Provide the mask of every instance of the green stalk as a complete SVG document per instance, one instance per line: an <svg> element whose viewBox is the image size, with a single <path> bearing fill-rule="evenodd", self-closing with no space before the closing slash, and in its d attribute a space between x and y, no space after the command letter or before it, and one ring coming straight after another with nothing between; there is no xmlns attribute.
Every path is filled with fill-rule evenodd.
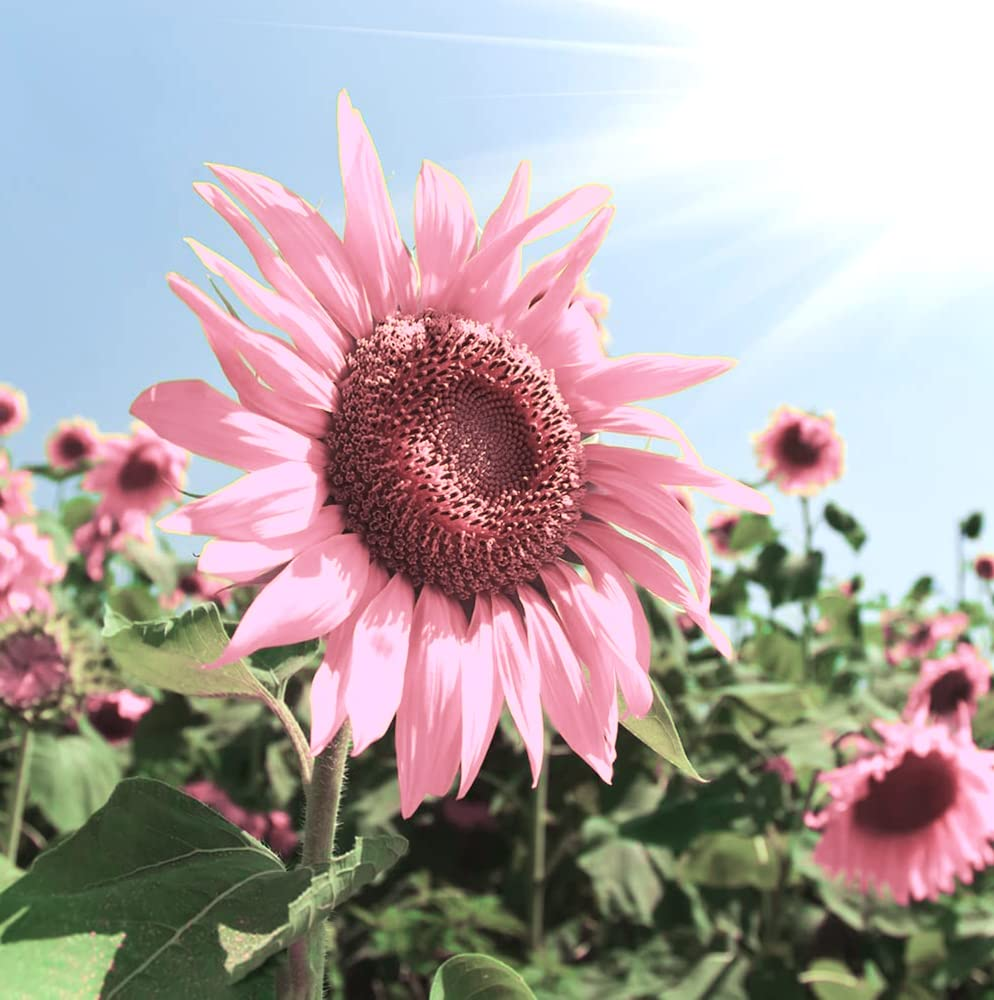
<svg viewBox="0 0 994 1000"><path fill-rule="evenodd" d="M327 866L331 861L348 751L351 740L351 726L345 722L334 740L314 761L313 771L307 791L307 802L301 865L314 867ZM289 988L283 994L287 1000L320 1000L324 995L325 963L325 921L321 921L303 937L292 944L289 950Z"/></svg>
<svg viewBox="0 0 994 1000"><path fill-rule="evenodd" d="M810 648L812 639L811 606L809 598L803 598L802 603L803 622L802 639L802 658L806 680L811 680ZM800 496L803 526L805 563L809 561L812 549L813 532L810 513L809 497Z"/></svg>
<svg viewBox="0 0 994 1000"><path fill-rule="evenodd" d="M544 906L546 879L546 819L548 799L549 745L548 738L543 734L543 761L533 801L531 836L531 875L529 921L529 938L531 950L535 953L542 948L544 936Z"/></svg>
<svg viewBox="0 0 994 1000"><path fill-rule="evenodd" d="M30 727L25 725L19 742L17 762L11 799L8 811L5 845L7 859L16 866L28 786L28 779L33 741L33 733Z"/></svg>

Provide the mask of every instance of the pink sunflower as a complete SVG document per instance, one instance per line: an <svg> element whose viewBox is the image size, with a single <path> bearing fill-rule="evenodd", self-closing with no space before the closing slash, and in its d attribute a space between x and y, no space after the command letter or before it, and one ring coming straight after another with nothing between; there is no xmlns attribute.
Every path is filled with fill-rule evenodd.
<svg viewBox="0 0 994 1000"><path fill-rule="evenodd" d="M0 510L0 621L12 616L26 614L29 610L50 611L53 603L48 588L63 577L66 568L56 560L51 539L39 534L34 526L27 522L14 524L4 512Z"/></svg>
<svg viewBox="0 0 994 1000"><path fill-rule="evenodd" d="M734 558L739 554L731 549L729 543L732 534L740 519L738 511L725 511L719 510L714 512L707 518L706 533L715 554L727 558Z"/></svg>
<svg viewBox="0 0 994 1000"><path fill-rule="evenodd" d="M165 440L148 427L135 424L131 435L106 435L97 453L97 464L84 476L83 489L102 494L97 510L120 518L127 512L152 514L165 503L178 497L188 459L186 451Z"/></svg>
<svg viewBox="0 0 994 1000"><path fill-rule="evenodd" d="M7 452L0 450L0 510L12 519L32 516L36 510L30 496L34 487L33 474L28 470L17 470L12 468Z"/></svg>
<svg viewBox="0 0 994 1000"><path fill-rule="evenodd" d="M769 425L764 431L754 436L754 440L758 461L783 493L809 496L818 492L829 483L840 478L843 471L844 442L836 431L833 415L819 416L785 405L774 412Z"/></svg>
<svg viewBox="0 0 994 1000"><path fill-rule="evenodd" d="M820 814L808 816L808 825L823 831L813 859L830 874L840 875L865 893L872 885L879 894L887 887L900 905L954 891L956 878L969 885L975 871L994 863L994 854L988 842L994 835L994 753L977 749L967 733L952 734L946 727L878 723L874 726L884 739L883 746L819 778L829 789L832 801Z"/></svg>
<svg viewBox="0 0 994 1000"><path fill-rule="evenodd" d="M139 722L155 704L152 698L125 689L111 692L91 694L86 699L85 708L89 722L111 745L121 745L127 743L132 737Z"/></svg>
<svg viewBox="0 0 994 1000"><path fill-rule="evenodd" d="M969 643L960 643L952 654L942 658L926 660L922 663L919 679L909 693L904 715L908 721L925 722L929 717L969 729L970 720L976 711L978 699L987 693L990 687L991 667Z"/></svg>
<svg viewBox="0 0 994 1000"><path fill-rule="evenodd" d="M78 417L60 421L47 439L45 449L49 464L52 468L60 470L76 470L84 463L92 460L96 457L101 440L101 436L94 422Z"/></svg>
<svg viewBox="0 0 994 1000"><path fill-rule="evenodd" d="M907 659L919 659L929 654L944 640L956 639L965 632L969 625L969 616L964 612L937 613L922 623L889 616L884 623L884 637L887 644L885 655L887 662L893 665ZM903 632L899 632L895 625L903 625Z"/></svg>
<svg viewBox="0 0 994 1000"><path fill-rule="evenodd" d="M84 558L87 574L92 581L103 580L105 560L108 554L123 551L129 539L133 538L146 542L152 542L151 525L147 516L137 510L125 510L119 516L101 510L99 505L92 518L74 530L73 542L77 550Z"/></svg>
<svg viewBox="0 0 994 1000"><path fill-rule="evenodd" d="M989 581L994 579L994 555L990 554L982 554L977 556L974 562L974 570L977 576L981 579Z"/></svg>
<svg viewBox="0 0 994 1000"><path fill-rule="evenodd" d="M599 430L665 439L690 449L673 422L632 402L672 394L727 371L728 359L659 355L604 356L596 321L574 294L612 219L606 187L584 186L528 214L529 167L520 165L503 200L480 232L466 192L449 172L425 161L418 179L414 211L417 263L401 238L375 150L360 115L342 92L338 118L346 223L342 240L309 204L274 180L231 166L210 168L270 234L275 250L219 187L199 183L196 191L235 228L270 286L262 285L201 244L191 244L204 265L227 282L247 308L288 335L289 341L254 330L178 275L168 278L173 291L195 312L239 402L198 381L163 382L140 395L131 411L170 441L247 471L243 479L162 519L164 529L214 537L200 555L199 570L241 583L264 583L215 667L262 649L323 635L327 650L312 687L312 750L319 753L350 719L356 755L385 734L394 719L402 811L408 817L426 796L446 794L461 766L460 796L479 771L505 701L524 741L535 781L543 760L543 709L566 741L606 781L611 777L620 687L630 712L641 716L650 709L649 631L631 579L687 612L727 655L731 648L709 614L710 565L694 521L666 487L694 487L721 501L768 512L767 498L693 460L591 441ZM593 215L577 238L521 274L522 246ZM690 586L656 547L687 563Z"/></svg>
<svg viewBox="0 0 994 1000"><path fill-rule="evenodd" d="M28 407L26 398L23 392L6 383L0 383L0 437L12 434L20 430L26 422L28 417Z"/></svg>

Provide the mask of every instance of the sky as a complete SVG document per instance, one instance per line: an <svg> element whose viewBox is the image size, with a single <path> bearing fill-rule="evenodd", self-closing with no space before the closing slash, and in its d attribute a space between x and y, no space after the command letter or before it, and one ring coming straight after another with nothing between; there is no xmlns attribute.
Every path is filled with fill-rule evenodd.
<svg viewBox="0 0 994 1000"><path fill-rule="evenodd" d="M29 426L9 442L18 462L41 461L44 439L59 418L80 414L109 431L127 430L131 400L150 383L179 377L224 382L195 320L169 292L163 277L173 269L203 283L204 272L182 240L191 235L247 267L245 252L190 187L209 176L204 161L231 163L274 176L317 205L338 229L343 213L335 128L335 96L344 87L363 114L378 148L403 233L412 242L414 181L423 158L459 175L482 222L496 206L519 160L531 159L535 208L583 182L606 183L614 192L616 219L587 276L610 300L611 353L659 351L736 357L739 366L722 378L654 404L681 425L708 464L747 480L758 479L750 439L782 402L835 415L847 447L846 476L825 494L864 522L870 541L854 556L822 526L816 536L834 577L862 571L871 591L901 595L918 574L933 573L948 596L954 592L956 522L994 496L994 465L988 460L994 316L993 151L977 127L986 77L974 42L984 36L955 3L935 5L926 19L892 13L873 29L843 2L806 21L789 5L749 6L748 22L723 4L628 0L495 0L484 5L453 2L98 2L2 5L0 95L6 155L0 158L4 308L0 378L25 390L32 410ZM187 488L205 493L234 478L228 470L197 460ZM776 521L799 537L798 500L774 495Z"/></svg>

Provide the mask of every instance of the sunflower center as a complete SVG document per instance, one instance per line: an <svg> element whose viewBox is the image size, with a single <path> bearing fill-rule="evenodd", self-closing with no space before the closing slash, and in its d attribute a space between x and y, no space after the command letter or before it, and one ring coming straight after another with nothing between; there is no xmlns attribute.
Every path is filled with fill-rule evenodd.
<svg viewBox="0 0 994 1000"><path fill-rule="evenodd" d="M780 440L779 449L781 455L784 460L795 467L808 468L817 464L822 450L816 445L805 439L802 428L800 424L792 424L784 430Z"/></svg>
<svg viewBox="0 0 994 1000"><path fill-rule="evenodd" d="M79 459L84 453L86 449L84 442L77 434L67 433L60 439L59 448L62 457L67 460L72 461Z"/></svg>
<svg viewBox="0 0 994 1000"><path fill-rule="evenodd" d="M580 513L579 500L583 490L583 458L579 431L553 379L529 351L485 325L458 316L431 313L387 318L350 355L350 371L341 388L341 403L327 440L331 454L328 475L332 498L345 507L350 526L362 535L373 556L391 571L405 573L415 585L429 583L460 600L481 592L506 591L535 578L541 566L558 558Z"/></svg>
<svg viewBox="0 0 994 1000"><path fill-rule="evenodd" d="M68 678L68 670L56 639L39 629L28 629L10 633L0 641L0 701L14 709L33 708L60 692Z"/></svg>
<svg viewBox="0 0 994 1000"><path fill-rule="evenodd" d="M122 467L118 476L118 484L123 491L130 492L135 492L147 489L157 483L160 477L159 464L146 458L139 452L130 456Z"/></svg>
<svg viewBox="0 0 994 1000"><path fill-rule="evenodd" d="M927 827L943 815L954 803L957 793L956 775L949 763L940 753L933 751L924 757L908 751L900 764L881 779L871 779L866 796L854 805L854 819L856 824L872 834L903 834L916 832Z"/></svg>
<svg viewBox="0 0 994 1000"><path fill-rule="evenodd" d="M970 700L973 691L973 687L969 678L963 670L951 670L939 678L932 686L929 693L929 705L931 714L937 716L950 714L955 712L959 704Z"/></svg>
<svg viewBox="0 0 994 1000"><path fill-rule="evenodd" d="M8 422L14 417L15 413L13 406L9 403L5 401L0 401L0 426Z"/></svg>

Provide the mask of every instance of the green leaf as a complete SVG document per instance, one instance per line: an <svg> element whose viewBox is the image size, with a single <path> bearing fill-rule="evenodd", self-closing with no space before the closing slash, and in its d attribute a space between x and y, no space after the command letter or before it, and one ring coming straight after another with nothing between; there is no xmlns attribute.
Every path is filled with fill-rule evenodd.
<svg viewBox="0 0 994 1000"><path fill-rule="evenodd" d="M64 502L61 506L59 512L60 519L67 530L71 533L88 521L92 519L96 506L95 500L86 496L76 496Z"/></svg>
<svg viewBox="0 0 994 1000"><path fill-rule="evenodd" d="M780 861L769 840L761 836L748 836L730 831L721 831L700 836L681 860L680 867L683 877L694 884L729 889L749 887L770 891L778 884Z"/></svg>
<svg viewBox="0 0 994 1000"><path fill-rule="evenodd" d="M52 511L42 510L35 515L35 523L39 532L51 538L56 557L61 562L67 562L71 554L72 538L70 533Z"/></svg>
<svg viewBox="0 0 994 1000"><path fill-rule="evenodd" d="M858 552L865 542L867 538L866 532L855 518L834 503L830 502L826 505L824 512L825 521L833 530L842 535L853 550Z"/></svg>
<svg viewBox="0 0 994 1000"><path fill-rule="evenodd" d="M734 574L724 579L716 577L712 594L711 607L712 613L733 616L737 615L744 610L748 603L748 575L739 568Z"/></svg>
<svg viewBox="0 0 994 1000"><path fill-rule="evenodd" d="M80 469L57 469L47 464L24 465L22 468L36 476L44 478L54 482L61 482L79 474Z"/></svg>
<svg viewBox="0 0 994 1000"><path fill-rule="evenodd" d="M874 1000L883 993L886 985L877 969L871 962L864 967L864 977L857 977L840 961L828 959L818 959L807 970L799 975L799 980L810 986L818 1000Z"/></svg>
<svg viewBox="0 0 994 1000"><path fill-rule="evenodd" d="M78 832L38 858L29 872L0 895L0 978L7 996L37 997L43 983L45 998L145 998L149 997L272 998L275 988L273 966L258 967L390 865L406 850L406 842L393 836L357 842L353 850L323 870L301 867L289 872L267 848L203 804L166 785L142 778L122 781L106 805Z"/></svg>
<svg viewBox="0 0 994 1000"><path fill-rule="evenodd" d="M154 619L162 613L162 607L145 586L140 584L132 584L127 586L113 589L108 595L107 602L112 609L123 617L131 621L138 621Z"/></svg>
<svg viewBox="0 0 994 1000"><path fill-rule="evenodd" d="M319 655L321 648L320 640L312 639L290 645L259 650L251 655L251 664L256 669L270 672L279 684L287 680L301 670L311 667L316 667L320 661Z"/></svg>
<svg viewBox="0 0 994 1000"><path fill-rule="evenodd" d="M227 645L228 639L217 608L212 604L201 604L175 618L138 622L129 621L111 608L106 609L102 636L114 661L125 675L140 683L189 696L214 697L241 697L265 700L269 696L244 661L209 670L202 669L203 664L213 662Z"/></svg>
<svg viewBox="0 0 994 1000"><path fill-rule="evenodd" d="M932 576L925 575L918 578L913 585L906 596L906 600L915 603L919 603L924 600L934 592L934 581Z"/></svg>
<svg viewBox="0 0 994 1000"><path fill-rule="evenodd" d="M776 537L776 532L769 517L747 512L742 512L729 537L728 544L733 551L740 552L773 541Z"/></svg>
<svg viewBox="0 0 994 1000"><path fill-rule="evenodd" d="M775 542L765 546L759 554L752 572L753 579L767 590L772 605L777 606L791 601L812 598L817 595L820 583L824 555L819 551L813 551L805 555L792 555L781 543Z"/></svg>
<svg viewBox="0 0 994 1000"><path fill-rule="evenodd" d="M981 535L983 528L984 520L982 512L977 512L973 513L959 523L960 531L963 537L971 540L975 540Z"/></svg>
<svg viewBox="0 0 994 1000"><path fill-rule="evenodd" d="M811 690L787 683L774 683L753 682L733 685L715 690L713 696L733 699L776 722L784 724L790 724L806 716L815 704Z"/></svg>
<svg viewBox="0 0 994 1000"><path fill-rule="evenodd" d="M462 954L450 958L438 969L432 983L429 1000L534 1000L534 994L518 973L502 962L483 954Z"/></svg>
<svg viewBox="0 0 994 1000"><path fill-rule="evenodd" d="M153 544L129 536L125 543L123 553L137 568L165 593L170 593L175 590L178 580L178 569L175 560Z"/></svg>
<svg viewBox="0 0 994 1000"><path fill-rule="evenodd" d="M799 641L781 632L773 632L756 636L754 640L751 656L763 669L764 674L779 681L800 681L804 676L804 665L801 645Z"/></svg>
<svg viewBox="0 0 994 1000"><path fill-rule="evenodd" d="M621 917L647 927L653 925L653 913L663 896L663 882L653 863L647 848L634 840L613 836L599 843L579 857L577 864L591 879L599 911L608 920Z"/></svg>
<svg viewBox="0 0 994 1000"><path fill-rule="evenodd" d="M642 719L630 716L622 698L619 708L619 717L622 725L637 738L682 772L697 781L705 781L695 769L687 756L672 716L655 682L649 679L653 690L653 701L648 713Z"/></svg>
<svg viewBox="0 0 994 1000"><path fill-rule="evenodd" d="M0 892L15 882L25 873L19 868L4 855L0 855Z"/></svg>
<svg viewBox="0 0 994 1000"><path fill-rule="evenodd" d="M105 741L83 722L79 735L56 736L48 733L37 733L31 754L29 780L29 802L39 808L57 831L63 833L78 829L107 801L122 775L121 759Z"/></svg>

